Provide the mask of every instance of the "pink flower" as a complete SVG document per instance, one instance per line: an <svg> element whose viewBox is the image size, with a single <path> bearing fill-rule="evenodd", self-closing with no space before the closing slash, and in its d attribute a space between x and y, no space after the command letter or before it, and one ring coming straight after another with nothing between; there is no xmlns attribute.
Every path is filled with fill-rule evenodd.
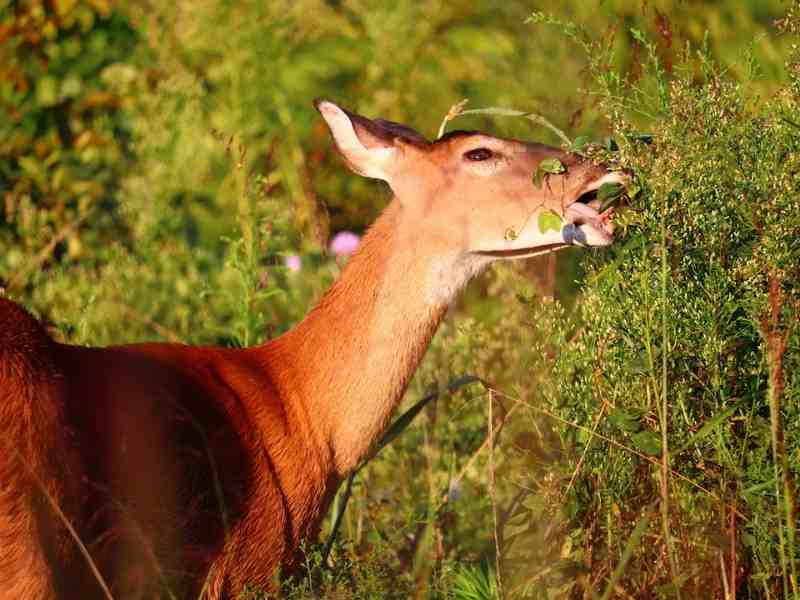
<svg viewBox="0 0 800 600"><path fill-rule="evenodd" d="M302 266L302 261L299 255L287 255L284 260L284 265L289 271L296 272L300 271Z"/></svg>
<svg viewBox="0 0 800 600"><path fill-rule="evenodd" d="M341 231L334 236L331 241L329 247L329 251L336 256L348 256L356 250L360 241L360 237L355 233L348 231Z"/></svg>

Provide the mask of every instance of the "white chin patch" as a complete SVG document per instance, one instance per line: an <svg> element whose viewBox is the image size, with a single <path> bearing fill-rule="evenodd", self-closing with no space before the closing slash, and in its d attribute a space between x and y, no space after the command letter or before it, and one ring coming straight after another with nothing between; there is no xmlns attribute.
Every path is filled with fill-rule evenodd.
<svg viewBox="0 0 800 600"><path fill-rule="evenodd" d="M428 275L429 279L425 287L427 303L434 306L446 306L450 304L470 280L482 272L492 262L492 258L475 254L466 254L454 260L443 257L436 260L432 265Z"/></svg>

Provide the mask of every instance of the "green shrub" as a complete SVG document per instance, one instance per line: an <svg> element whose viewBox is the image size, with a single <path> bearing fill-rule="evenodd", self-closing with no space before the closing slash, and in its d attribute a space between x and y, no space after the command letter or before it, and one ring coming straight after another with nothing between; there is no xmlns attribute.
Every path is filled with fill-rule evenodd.
<svg viewBox="0 0 800 600"><path fill-rule="evenodd" d="M598 71L605 107L613 121L621 162L633 168L642 190L621 220L625 230L614 248L590 258L586 283L579 306L585 328L552 361L553 376L544 390L552 411L564 420L558 427L565 444L578 450L577 476L566 500L580 563L585 570L581 587L602 590L640 517L651 509L658 511L617 586L635 597L725 597L733 588L744 597L797 597L799 548L795 539L796 513L794 483L800 473L800 334L800 111L796 63L789 63L792 80L769 99L755 95L750 80L734 81L703 50L688 52L671 77L664 72L653 45L641 38L651 56L640 81L623 81ZM650 145L641 142L642 114L649 114Z"/></svg>
<svg viewBox="0 0 800 600"><path fill-rule="evenodd" d="M102 76L107 66L130 57L139 39L126 18L112 11L107 1L89 2L0 2L0 175L0 246L6 250L0 254L0 282L17 291L26 287L37 270L56 264L103 260L94 254L111 240L127 238L126 224L116 216L120 175L130 166L128 153L129 131L120 110L122 99L111 91ZM95 226L81 229L81 225L91 218Z"/></svg>

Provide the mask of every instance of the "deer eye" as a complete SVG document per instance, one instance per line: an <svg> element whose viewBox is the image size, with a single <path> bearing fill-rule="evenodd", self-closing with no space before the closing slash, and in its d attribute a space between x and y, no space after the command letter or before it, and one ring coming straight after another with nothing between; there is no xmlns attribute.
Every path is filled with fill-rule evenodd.
<svg viewBox="0 0 800 600"><path fill-rule="evenodd" d="M477 148L466 152L464 155L465 158L470 161L484 161L493 157L493 152L486 148Z"/></svg>

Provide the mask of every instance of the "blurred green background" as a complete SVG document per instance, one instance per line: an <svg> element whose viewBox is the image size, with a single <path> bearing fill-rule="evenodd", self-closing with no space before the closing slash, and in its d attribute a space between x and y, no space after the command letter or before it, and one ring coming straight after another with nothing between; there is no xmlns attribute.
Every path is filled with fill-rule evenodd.
<svg viewBox="0 0 800 600"><path fill-rule="evenodd" d="M338 274L341 265L326 250L330 236L343 229L361 233L388 201L386 186L350 174L337 156L311 100L323 96L366 115L407 123L432 139L449 107L467 97L470 107L501 106L538 112L568 134L600 140L617 132L613 98L598 86L598 73L612 74L630 90L659 94L658 80L651 77L656 62L665 80L677 78L702 86L707 77L693 53L700 47L724 80L746 82L749 103L762 106L786 92L789 79L785 66L794 39L776 28L790 4L775 0L538 2L317 0L126 2L103 0L0 1L0 288L41 317L59 340L96 345L152 339L247 346L274 337L297 322ZM486 464L486 393L471 391L432 403L412 429L359 476L335 554L337 567L316 584L333 597L494 597L495 538L517 538L524 551L503 553L507 597L586 597L602 592L638 517L619 500L636 487L626 479L602 506L590 504L590 484L572 476L587 438L564 435L535 410L519 410L497 450L498 478L491 487ZM540 358L570 344L582 326L583 254L566 252L558 258L499 267L473 283L440 332L408 395L410 401L466 372L476 372L519 400L539 406L553 366ZM463 117L450 125L558 144L551 132L517 119ZM656 130L664 114L643 103L624 105L628 130ZM588 46L578 30L527 22L535 9L580 26L594 41ZM765 583L748 587L750 597L781 597L775 572L762 568ZM618 597L650 597L657 584L632 577ZM722 599L735 585L716 572L706 590ZM611 516L625 514L621 541L611 543ZM490 486L502 504L500 532L493 526ZM284 268L289 254L302 258L299 272ZM528 495L522 491L530 478L547 484ZM569 417L596 428L591 412ZM671 598L670 584L659 580L660 595ZM309 594L306 581L287 594ZM705 574L690 569L685 578L700 581ZM646 468L629 456L630 470ZM552 512L563 503L567 517ZM577 536L574 519L585 519Z"/></svg>
<svg viewBox="0 0 800 600"><path fill-rule="evenodd" d="M333 151L324 126L311 105L314 97L328 97L362 113L407 123L432 138L449 106L468 97L472 106L505 106L538 112L574 137L585 134L601 139L610 127L593 94L584 53L560 32L524 22L535 7L581 24L598 36L615 36L612 69L634 77L642 68L642 51L629 30L635 26L653 38L668 70L689 44L708 44L712 55L739 77L741 56L751 50L763 69L758 87L768 96L780 82L787 41L776 35L773 22L785 9L779 1L663 2L422 2L222 1L125 2L63 0L20 2L3 0L0 67L0 187L3 191L0 270L7 292L26 299L62 328L84 314L78 341L104 343L120 339L115 326L128 306L190 341L214 341L234 316L203 294L231 289L223 266L233 247L224 238L238 235L242 217L251 211L269 213L272 229L255 252L262 262L280 251L319 254L333 230L363 230L387 201L384 186L348 174ZM525 120L470 118L453 124L462 128L485 128L499 134L559 143L546 129L533 130ZM302 296L262 321L281 331L300 316L319 289L301 290L282 284ZM146 322L128 322L125 339L151 338L155 332ZM86 304L101 301L104 319L91 319ZM196 306L182 310L173 306L176 297ZM261 177L245 194L245 178Z"/></svg>

